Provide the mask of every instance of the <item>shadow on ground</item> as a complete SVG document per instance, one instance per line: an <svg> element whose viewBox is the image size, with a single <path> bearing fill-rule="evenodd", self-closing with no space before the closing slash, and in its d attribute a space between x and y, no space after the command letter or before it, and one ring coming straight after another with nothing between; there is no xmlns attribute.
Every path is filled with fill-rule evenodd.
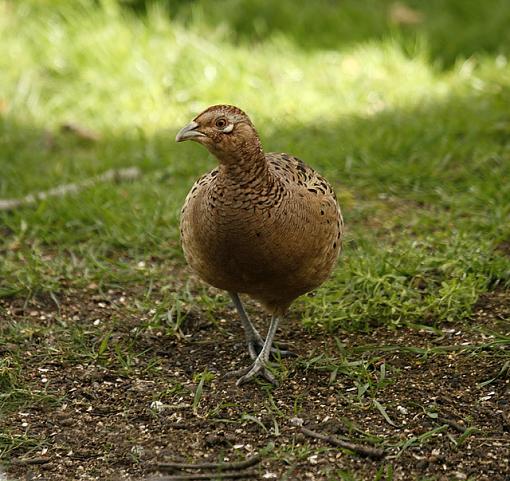
<svg viewBox="0 0 510 481"><path fill-rule="evenodd" d="M346 49L365 42L387 40L399 42L410 54L415 51L417 44L424 44L436 64L448 67L457 59L485 53L491 54L508 53L510 48L510 35L507 26L510 22L510 8L506 0L497 0L489 2L436 0L424 2L417 0L398 2L391 0L338 1L324 0L309 2L304 0L275 2L268 0L223 0L221 9L214 4L189 0L163 0L156 2L166 7L171 18L187 25L196 21L212 29L227 27L232 34L232 41L252 44L281 34L303 49ZM126 4L139 13L145 12L149 2L142 0L127 0ZM480 35L481 24L491 35Z"/></svg>

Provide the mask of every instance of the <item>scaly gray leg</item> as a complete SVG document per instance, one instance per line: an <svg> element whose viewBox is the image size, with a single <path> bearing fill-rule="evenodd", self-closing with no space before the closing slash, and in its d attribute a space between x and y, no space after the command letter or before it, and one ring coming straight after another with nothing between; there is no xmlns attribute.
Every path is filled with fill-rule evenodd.
<svg viewBox="0 0 510 481"><path fill-rule="evenodd" d="M263 337L260 334L249 318L240 299L238 294L234 292L229 292L233 302L239 314L244 330L250 356L253 360L257 359L258 354L261 352L265 344ZM290 357L297 356L292 352L287 350L283 350L270 346L270 354L272 354L276 357Z"/></svg>
<svg viewBox="0 0 510 481"><path fill-rule="evenodd" d="M239 314L244 330L250 356L254 361L257 357L258 353L257 345L264 345L264 340L255 327L251 322L237 293L229 292L233 302Z"/></svg>
<svg viewBox="0 0 510 481"><path fill-rule="evenodd" d="M249 381L258 374L274 385L278 385L274 377L267 368L271 351L272 344L278 325L279 320L277 316L272 316L271 323L262 349L252 365L247 369L242 370L231 374L244 374L237 380L236 385L238 386Z"/></svg>

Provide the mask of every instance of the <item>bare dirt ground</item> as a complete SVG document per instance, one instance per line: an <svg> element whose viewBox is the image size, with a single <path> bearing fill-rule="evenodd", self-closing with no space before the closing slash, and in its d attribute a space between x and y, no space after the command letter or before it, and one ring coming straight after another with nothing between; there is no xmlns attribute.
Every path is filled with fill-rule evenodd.
<svg viewBox="0 0 510 481"><path fill-rule="evenodd" d="M239 479L312 480L510 480L510 385L509 368L510 293L497 291L482 298L470 323L440 325L442 332L416 327L376 327L365 333L308 331L298 322L285 322L278 334L299 357L280 361L281 383L275 390L260 381L237 388L233 379L222 376L226 371L247 365L248 360L240 325L233 311L226 307L213 322L198 314L189 314L181 336L169 335L163 328L139 329L140 322L126 308L126 292L86 295L70 291L67 298L60 299L60 310L50 301L23 306L19 300L0 301L8 317L0 323L19 321L34 326L9 345L0 346L0 355L17 355L20 360L19 383L39 396L0 420L0 434L24 441L10 452L10 463L5 459L9 479L43 480L109 480L158 478L163 475L157 465L169 460L190 462L243 460L263 450L261 463L242 470ZM301 425L327 435L384 449L383 459L368 458L302 434ZM131 358L115 345L128 345L134 354ZM87 347L85 340L96 349L95 354L83 355ZM275 447L269 452L263 451L271 442Z"/></svg>

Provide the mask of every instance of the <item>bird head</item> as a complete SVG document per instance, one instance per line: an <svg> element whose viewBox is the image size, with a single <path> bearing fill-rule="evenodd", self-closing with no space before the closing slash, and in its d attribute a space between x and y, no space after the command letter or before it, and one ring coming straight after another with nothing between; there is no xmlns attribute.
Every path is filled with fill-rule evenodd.
<svg viewBox="0 0 510 481"><path fill-rule="evenodd" d="M239 108L229 105L216 105L208 108L200 114L191 122L180 130L175 138L177 142L192 140L203 145L222 162L228 163L249 150L260 151L260 144L258 136L249 117Z"/></svg>

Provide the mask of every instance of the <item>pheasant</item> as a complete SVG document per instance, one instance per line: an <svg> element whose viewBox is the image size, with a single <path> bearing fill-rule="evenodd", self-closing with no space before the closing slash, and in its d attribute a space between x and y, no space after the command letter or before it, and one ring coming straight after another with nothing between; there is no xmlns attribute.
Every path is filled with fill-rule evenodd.
<svg viewBox="0 0 510 481"><path fill-rule="evenodd" d="M296 298L322 284L329 276L340 252L343 230L343 219L334 191L326 180L296 157L283 153L264 153L257 133L249 117L239 108L228 105L216 105L208 108L177 133L176 142L191 140L201 144L215 156L219 165L196 182L187 196L181 214L180 231L183 250L188 264L204 281L217 288L228 291L236 308L243 326L249 353L253 363L250 367L233 373L241 376L237 381L238 386L259 375L276 386L275 378L268 368L270 356L277 351L283 356L293 354L288 351L279 351L272 346L279 321ZM249 319L239 297L240 293L245 294L259 302L272 317L265 340Z"/></svg>

